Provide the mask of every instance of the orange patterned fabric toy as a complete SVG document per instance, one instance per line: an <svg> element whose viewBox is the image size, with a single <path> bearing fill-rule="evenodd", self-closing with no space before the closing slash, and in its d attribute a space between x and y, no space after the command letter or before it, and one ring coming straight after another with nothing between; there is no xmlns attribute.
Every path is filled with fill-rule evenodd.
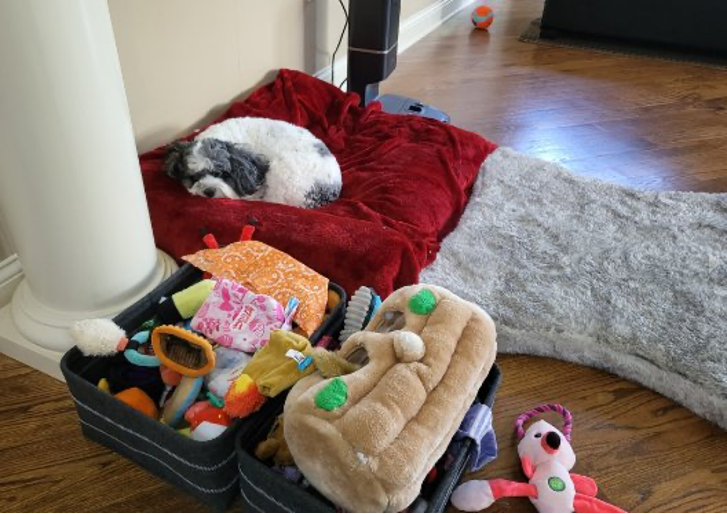
<svg viewBox="0 0 727 514"><path fill-rule="evenodd" d="M184 256L184 260L215 277L228 279L239 283L256 293L271 296L284 307L292 296L299 300L300 304L293 318L308 337L319 327L323 320L328 299L328 279L304 265L287 254L258 241L240 241L219 249L202 250L192 255Z"/></svg>

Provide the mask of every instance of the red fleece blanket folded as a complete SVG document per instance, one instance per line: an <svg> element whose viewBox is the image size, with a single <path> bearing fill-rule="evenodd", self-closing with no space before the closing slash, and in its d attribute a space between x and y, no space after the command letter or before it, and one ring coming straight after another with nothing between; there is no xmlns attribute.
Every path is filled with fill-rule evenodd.
<svg viewBox="0 0 727 514"><path fill-rule="evenodd" d="M324 82L300 72L282 69L274 82L257 90L246 100L233 103L216 122L233 117L255 116L284 120L308 129L326 144L339 161L343 174L343 191L340 199L324 207L310 210L262 202L222 199L209 199L190 195L180 183L165 176L162 170L165 149L159 148L140 157L155 238L158 246L178 259L203 247L200 237L211 231L222 245L238 240L243 224L254 224L257 228L254 238L288 253L351 292L361 285L371 286L384 297L400 286L416 283L421 269L435 259L441 240L457 225L482 162L497 147L476 134L434 121L412 116L394 115L381 112L378 102L360 109L356 94L347 94Z"/></svg>

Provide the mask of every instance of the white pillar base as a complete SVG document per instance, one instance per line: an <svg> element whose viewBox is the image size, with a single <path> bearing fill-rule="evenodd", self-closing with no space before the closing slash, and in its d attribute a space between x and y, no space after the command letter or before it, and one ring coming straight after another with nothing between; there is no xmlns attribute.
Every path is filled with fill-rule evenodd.
<svg viewBox="0 0 727 514"><path fill-rule="evenodd" d="M174 272L178 267L175 261L164 252L157 250L157 264L152 278L145 282L145 287L120 305L101 311L77 312L67 312L50 309L38 302L33 296L25 281L21 282L15 291L12 302L0 310L0 352L8 356L55 378L62 380L59 363L65 351L73 345L68 329L74 321L87 318L112 317L144 296ZM60 345L52 344L59 341L64 343ZM32 342L37 340L40 344Z"/></svg>
<svg viewBox="0 0 727 514"><path fill-rule="evenodd" d="M68 330L73 323L80 319L112 317L148 293L163 280L170 276L178 267L173 259L163 252L157 250L157 264L151 276L146 280L142 281L142 288L134 291L120 303L106 307L102 310L74 311L64 311L51 308L38 301L33 294L26 280L22 281L14 294L12 302L12 317L18 331L27 339L49 350L62 352L74 345Z"/></svg>
<svg viewBox="0 0 727 514"><path fill-rule="evenodd" d="M0 309L0 353L61 381L63 380L59 365L64 352L56 352L42 348L24 338L17 329L12 319L11 304Z"/></svg>
<svg viewBox="0 0 727 514"><path fill-rule="evenodd" d="M21 264L15 253L3 261L0 261L0 308L9 304L15 291L24 277Z"/></svg>

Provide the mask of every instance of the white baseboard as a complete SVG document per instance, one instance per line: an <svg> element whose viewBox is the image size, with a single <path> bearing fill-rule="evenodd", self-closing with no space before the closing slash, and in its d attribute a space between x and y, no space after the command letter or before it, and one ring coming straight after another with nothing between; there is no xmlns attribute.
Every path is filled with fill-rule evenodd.
<svg viewBox="0 0 727 514"><path fill-rule="evenodd" d="M55 378L62 380L59 363L63 353L46 350L27 340L17 329L12 318L10 303L14 293L24 277L21 265L17 255L13 255L0 262L0 353L34 368Z"/></svg>
<svg viewBox="0 0 727 514"><path fill-rule="evenodd" d="M400 25L398 48L399 55L404 52L426 36L438 28L450 18L468 6L472 4L477 0L437 0L436 2L402 21ZM347 77L347 59L345 55L335 60L334 69L337 86ZM331 82L331 66L327 66L314 74L315 77L327 82Z"/></svg>
<svg viewBox="0 0 727 514"><path fill-rule="evenodd" d="M0 309L10 303L13 294L22 280L23 274L21 265L17 255L15 254L0 262Z"/></svg>
<svg viewBox="0 0 727 514"><path fill-rule="evenodd" d="M59 364L63 354L42 348L24 338L16 328L12 318L10 305L0 308L0 353L38 370L59 380L63 381L62 375Z"/></svg>
<svg viewBox="0 0 727 514"><path fill-rule="evenodd" d="M334 64L335 79L337 87L347 78L347 58L345 57L337 58ZM332 79L331 71L332 69L330 65L313 74L314 77L326 82L330 83Z"/></svg>
<svg viewBox="0 0 727 514"><path fill-rule="evenodd" d="M404 52L427 35L438 28L456 14L475 2L477 0L439 0L430 6L425 8L406 19L401 23L399 39L399 53Z"/></svg>

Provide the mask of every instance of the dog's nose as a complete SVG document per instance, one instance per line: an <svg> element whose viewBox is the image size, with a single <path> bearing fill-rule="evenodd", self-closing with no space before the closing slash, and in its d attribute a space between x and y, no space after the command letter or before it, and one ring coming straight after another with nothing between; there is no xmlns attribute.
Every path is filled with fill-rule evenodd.
<svg viewBox="0 0 727 514"><path fill-rule="evenodd" d="M553 432L548 432L546 436L542 438L541 443L542 447L546 452L551 454L556 452L559 448L561 443L561 438L557 433Z"/></svg>
<svg viewBox="0 0 727 514"><path fill-rule="evenodd" d="M216 194L216 190L213 188L208 188L203 190L203 195L208 198L213 198L215 195Z"/></svg>

